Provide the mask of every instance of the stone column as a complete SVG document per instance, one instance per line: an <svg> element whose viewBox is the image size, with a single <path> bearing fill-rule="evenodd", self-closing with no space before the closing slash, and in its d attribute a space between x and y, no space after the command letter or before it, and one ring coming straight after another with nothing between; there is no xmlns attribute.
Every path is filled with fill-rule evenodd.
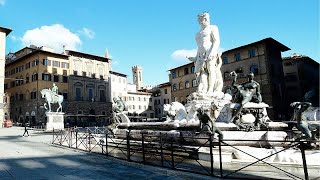
<svg viewBox="0 0 320 180"><path fill-rule="evenodd" d="M4 92L4 88L5 70L5 54L6 40L6 36L13 30L5 28L0 26L0 69L1 67L0 72L0 128L4 127L3 126L4 117L4 113L3 109L5 104L4 103L4 96L5 96Z"/></svg>

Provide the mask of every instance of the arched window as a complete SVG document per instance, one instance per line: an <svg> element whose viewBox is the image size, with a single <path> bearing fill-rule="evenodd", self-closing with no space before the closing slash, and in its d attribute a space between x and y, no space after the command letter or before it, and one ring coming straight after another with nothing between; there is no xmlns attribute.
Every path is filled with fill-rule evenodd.
<svg viewBox="0 0 320 180"><path fill-rule="evenodd" d="M192 82L192 87L196 87L197 85L196 79L193 79Z"/></svg>
<svg viewBox="0 0 320 180"><path fill-rule="evenodd" d="M179 89L183 89L183 83L181 81L179 84Z"/></svg>
<svg viewBox="0 0 320 180"><path fill-rule="evenodd" d="M34 72L32 76L32 82L35 81L39 80L38 79L38 73L36 72Z"/></svg>
<svg viewBox="0 0 320 180"><path fill-rule="evenodd" d="M30 77L29 79L29 74L27 72L26 77L26 83L29 83Z"/></svg>
<svg viewBox="0 0 320 180"><path fill-rule="evenodd" d="M184 68L184 75L190 74L189 73L189 68L187 67L188 68Z"/></svg>
<svg viewBox="0 0 320 180"><path fill-rule="evenodd" d="M185 84L185 88L187 88L185 89L190 88L190 84L189 81L186 81Z"/></svg>
<svg viewBox="0 0 320 180"><path fill-rule="evenodd" d="M177 89L176 84L173 84L172 87L172 91L176 91Z"/></svg>
<svg viewBox="0 0 320 180"><path fill-rule="evenodd" d="M21 85L24 84L24 79L22 75L21 75L19 79L19 83L20 82L19 84Z"/></svg>
<svg viewBox="0 0 320 180"><path fill-rule="evenodd" d="M76 82L73 86L75 94L74 94L75 96L74 97L76 101L83 101L83 84L79 82Z"/></svg>
<svg viewBox="0 0 320 180"><path fill-rule="evenodd" d="M59 76L56 72L53 76L54 83L55 82L59 82Z"/></svg>
<svg viewBox="0 0 320 180"><path fill-rule="evenodd" d="M15 82L15 86L16 86L20 85L20 81L18 77L17 76Z"/></svg>
<svg viewBox="0 0 320 180"><path fill-rule="evenodd" d="M194 73L195 71L195 66L192 66L191 69L191 73Z"/></svg>
<svg viewBox="0 0 320 180"><path fill-rule="evenodd" d="M257 75L259 73L258 66L256 65L252 65L250 68L250 72L254 73L254 75Z"/></svg>
<svg viewBox="0 0 320 180"><path fill-rule="evenodd" d="M88 87L88 85L86 89L87 93L87 97L86 97L88 101L90 101L94 102L94 87L92 86Z"/></svg>
<svg viewBox="0 0 320 180"><path fill-rule="evenodd" d="M47 81L51 81L51 74L50 74L47 72L43 72L42 75L42 80Z"/></svg>
<svg viewBox="0 0 320 180"><path fill-rule="evenodd" d="M106 102L107 98L106 93L107 95L107 90L105 86L103 85L101 85L98 87L99 97L100 102Z"/></svg>

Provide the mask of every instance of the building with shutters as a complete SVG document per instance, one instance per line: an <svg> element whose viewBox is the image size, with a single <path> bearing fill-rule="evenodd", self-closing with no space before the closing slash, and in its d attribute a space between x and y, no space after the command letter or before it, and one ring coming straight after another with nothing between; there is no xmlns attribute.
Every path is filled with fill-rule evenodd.
<svg viewBox="0 0 320 180"><path fill-rule="evenodd" d="M63 112L73 115L78 114L99 114L108 116L112 104L108 100L108 80L110 64L110 59L89 54L68 50L61 53L54 52L53 49L46 47L38 47L31 45L30 47L26 47L14 53L9 53L6 58L5 74L6 80L4 85L7 96L7 102L10 106L7 113L13 121L23 123L24 121L29 122L32 126L46 121L44 105L45 101L40 94L41 89L52 88L53 82L59 87L59 94L64 96ZM52 105L52 110L56 109L56 105Z"/></svg>

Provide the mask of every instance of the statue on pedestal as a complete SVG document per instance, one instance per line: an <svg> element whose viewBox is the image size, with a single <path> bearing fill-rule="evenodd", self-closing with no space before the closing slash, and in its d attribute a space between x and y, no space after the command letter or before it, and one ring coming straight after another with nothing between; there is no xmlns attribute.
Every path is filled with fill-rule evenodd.
<svg viewBox="0 0 320 180"><path fill-rule="evenodd" d="M62 112L62 103L64 99L64 97L63 96L58 94L58 88L55 83L53 83L53 87L50 91L50 87L49 89L44 89L40 91L42 98L45 98L46 102L44 105L45 109L48 109L48 112L51 112L51 104L54 103L58 103L59 107L57 108L56 112ZM47 106L48 104L48 108Z"/></svg>
<svg viewBox="0 0 320 180"><path fill-rule="evenodd" d="M237 87L239 92L240 92L239 100L238 100L240 104L240 107L233 116L231 120L232 121L240 113L243 108L244 105L249 102L260 103L262 102L262 98L260 90L260 84L254 80L253 81L254 75L252 72L248 74L248 81L238 86L234 84L236 83L234 82L233 81L233 86Z"/></svg>
<svg viewBox="0 0 320 180"><path fill-rule="evenodd" d="M220 44L220 39L219 30L216 25L210 25L210 17L209 13L205 12L198 15L198 22L201 27L200 31L196 35L195 39L197 44L197 53L195 57L186 57L191 61L193 61L195 65L195 69L196 81L198 85L197 91L193 93L188 96L188 101L186 105L187 115L187 123L196 123L200 124L200 133L211 133L218 132L215 127L215 121L218 117L224 105L230 102L230 98L228 99L222 91L223 85L223 81L221 71L222 62L221 55L218 51ZM211 116L212 108L214 103L215 110L214 111L215 117Z"/></svg>
<svg viewBox="0 0 320 180"><path fill-rule="evenodd" d="M290 104L290 106L294 107L294 113L292 119L293 121L297 121L297 129L301 131L304 135L305 138L306 136L306 139L310 139L312 138L312 134L308 124L307 119L301 114L305 111L310 107L311 107L311 103L307 102L294 102Z"/></svg>
<svg viewBox="0 0 320 180"><path fill-rule="evenodd" d="M210 19L209 14L206 12L198 15L198 21L202 29L197 33L196 37L197 47L198 45L197 53L195 57L186 57L191 61L195 62L195 69L196 79L198 86L197 93L208 93L210 94L216 92L222 92L223 82L220 68L222 64L221 55L217 52L220 44L220 39L218 27L215 25L210 25Z"/></svg>
<svg viewBox="0 0 320 180"><path fill-rule="evenodd" d="M266 121L269 120L266 111L267 104L262 103L262 99L260 87L260 84L253 79L254 75L252 72L248 74L248 81L239 85L236 83L237 79L237 75L233 70L230 74L232 79L232 85L226 88L226 93L230 93L232 96L232 102L237 103L232 105L235 110L229 122L234 122L238 127L238 129L243 129L246 131L252 131L256 129L260 129L260 125L262 124L266 127Z"/></svg>
<svg viewBox="0 0 320 180"><path fill-rule="evenodd" d="M217 127L215 126L215 122L219 115L219 112L217 107L213 102L209 111L207 112L206 113L203 107L197 109L197 116L201 123L200 127L201 129L199 133L211 134L218 133L221 139L222 138L223 140L223 135L221 130Z"/></svg>
<svg viewBox="0 0 320 180"><path fill-rule="evenodd" d="M319 94L317 93L317 89L312 89L306 93L303 98L303 102L294 102L289 105L294 108L294 112L291 121L297 121L296 128L302 132L303 136L297 139L317 140L319 139L320 133L320 122L319 124L320 116L320 108L318 107L314 107L313 104L319 105Z"/></svg>
<svg viewBox="0 0 320 180"><path fill-rule="evenodd" d="M44 108L47 110L46 113L47 120L46 127L46 131L50 131L60 129L64 129L64 114L62 111L62 104L64 100L64 98L63 96L58 94L58 88L54 82L53 85L52 89L48 88L49 89L43 89L40 91L42 98L45 98ZM57 103L58 105L56 112L52 112L51 108L51 104L54 104L52 103Z"/></svg>

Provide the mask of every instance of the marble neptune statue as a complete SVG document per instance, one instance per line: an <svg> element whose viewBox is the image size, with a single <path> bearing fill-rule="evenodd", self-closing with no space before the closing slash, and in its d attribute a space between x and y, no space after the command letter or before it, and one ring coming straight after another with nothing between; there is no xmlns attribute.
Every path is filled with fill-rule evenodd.
<svg viewBox="0 0 320 180"><path fill-rule="evenodd" d="M196 80L198 84L198 88L197 92L200 93L209 93L209 94L217 92L221 92L223 87L223 81L220 69L221 65L222 65L221 54L218 53L218 49L220 45L220 40L218 27L215 25L210 25L210 18L209 13L205 12L198 15L198 21L201 27L200 31L196 35L196 41L198 49L197 48L197 53L195 57L186 57L191 61L195 62L195 68Z"/></svg>

